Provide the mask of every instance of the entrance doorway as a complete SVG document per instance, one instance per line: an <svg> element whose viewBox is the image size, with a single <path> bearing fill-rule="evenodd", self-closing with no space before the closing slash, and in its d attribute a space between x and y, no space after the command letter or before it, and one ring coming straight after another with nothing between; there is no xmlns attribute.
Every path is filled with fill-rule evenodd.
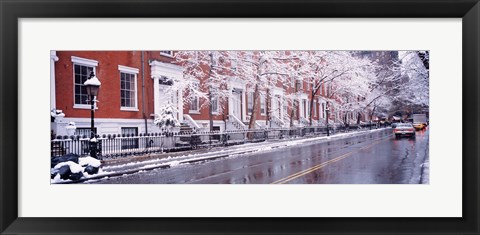
<svg viewBox="0 0 480 235"><path fill-rule="evenodd" d="M232 98L232 112L238 119L243 120L242 113L242 91L238 89L234 89L233 91Z"/></svg>

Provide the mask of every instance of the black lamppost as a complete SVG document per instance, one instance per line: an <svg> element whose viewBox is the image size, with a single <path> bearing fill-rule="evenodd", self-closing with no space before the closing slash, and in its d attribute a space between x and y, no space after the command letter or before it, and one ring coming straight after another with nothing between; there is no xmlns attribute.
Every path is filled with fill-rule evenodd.
<svg viewBox="0 0 480 235"><path fill-rule="evenodd" d="M329 117L329 113L330 109L329 111L329 105L327 101L325 110L326 114L326 120L327 132L327 136L329 136L329 122L328 124Z"/></svg>
<svg viewBox="0 0 480 235"><path fill-rule="evenodd" d="M97 77L95 75L93 71L89 74L89 79L88 79L83 83L86 88L87 95L89 96L89 100L91 105L91 126L90 147L90 156L94 158L97 158L97 139L95 138L94 123L94 116L95 102L97 102L96 97L98 97L99 88L101 84Z"/></svg>

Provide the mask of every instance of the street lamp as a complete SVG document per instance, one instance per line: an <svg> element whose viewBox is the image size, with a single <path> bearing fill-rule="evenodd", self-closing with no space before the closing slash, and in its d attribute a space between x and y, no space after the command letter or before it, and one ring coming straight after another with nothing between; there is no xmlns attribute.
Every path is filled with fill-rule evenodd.
<svg viewBox="0 0 480 235"><path fill-rule="evenodd" d="M91 126L90 147L90 156L94 158L97 158L97 139L95 138L94 125L94 108L95 110L94 104L97 100L94 99L98 96L99 88L101 84L97 77L95 75L93 71L89 74L89 78L85 81L83 85L85 86L88 97L89 95L89 99L91 106Z"/></svg>
<svg viewBox="0 0 480 235"><path fill-rule="evenodd" d="M325 110L326 114L326 120L327 132L327 136L329 136L329 122L328 124L329 116L329 110L330 112L329 108L329 104L327 101Z"/></svg>

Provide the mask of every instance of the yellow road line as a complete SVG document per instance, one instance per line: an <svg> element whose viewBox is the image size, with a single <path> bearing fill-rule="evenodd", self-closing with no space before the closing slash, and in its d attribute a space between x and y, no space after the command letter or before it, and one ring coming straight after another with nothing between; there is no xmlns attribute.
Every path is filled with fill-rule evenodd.
<svg viewBox="0 0 480 235"><path fill-rule="evenodd" d="M271 184L282 184L290 181L297 178L313 172L326 166L330 164L341 160L348 157L357 151L353 151L348 153L347 153L335 158L334 158L322 163L307 169L296 173L274 182ZM386 138L391 136L387 136L387 137L382 138L367 146L358 149L358 151L370 148L377 144L378 143L385 140Z"/></svg>

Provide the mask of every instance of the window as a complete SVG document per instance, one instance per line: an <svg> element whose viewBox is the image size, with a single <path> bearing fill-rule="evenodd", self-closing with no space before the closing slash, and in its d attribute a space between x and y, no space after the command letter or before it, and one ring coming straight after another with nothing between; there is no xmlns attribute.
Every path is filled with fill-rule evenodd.
<svg viewBox="0 0 480 235"><path fill-rule="evenodd" d="M297 89L298 90L302 90L303 88L303 81L302 80L298 80L296 81Z"/></svg>
<svg viewBox="0 0 480 235"><path fill-rule="evenodd" d="M160 51L160 54L165 56L172 57L173 57L173 51Z"/></svg>
<svg viewBox="0 0 480 235"><path fill-rule="evenodd" d="M265 104L266 104L265 100L266 101L264 96L262 94L261 96L260 99L261 97L260 104L260 108L261 114L266 115L266 109Z"/></svg>
<svg viewBox="0 0 480 235"><path fill-rule="evenodd" d="M119 64L118 68L120 72L120 104L121 110L134 111L138 111L137 100L137 79L138 69L120 65Z"/></svg>
<svg viewBox="0 0 480 235"><path fill-rule="evenodd" d="M247 95L247 110L248 114L251 114L253 111L253 92L249 92Z"/></svg>
<svg viewBox="0 0 480 235"><path fill-rule="evenodd" d="M217 52L213 51L211 57L212 55L212 64L213 66L217 66L219 61L219 54Z"/></svg>
<svg viewBox="0 0 480 235"><path fill-rule="evenodd" d="M198 113L199 111L199 98L195 93L197 89L198 91L199 83L197 82L192 84L193 87L191 88L190 92L192 92L191 97L189 108L189 112L192 113Z"/></svg>
<svg viewBox="0 0 480 235"><path fill-rule="evenodd" d="M325 118L326 114L325 111L326 113L325 108L325 103L322 103L321 106L322 116L321 114L322 118Z"/></svg>
<svg viewBox="0 0 480 235"><path fill-rule="evenodd" d="M302 110L301 109L302 114L301 112L302 115L300 116L305 117L307 116L307 101L306 99L302 99L301 104L302 108L301 106Z"/></svg>
<svg viewBox="0 0 480 235"><path fill-rule="evenodd" d="M121 149L129 149L138 148L139 146L139 139L137 138L123 138L121 142ZM138 128L136 127L122 127L121 130L122 138L124 134L126 136L124 137L138 136Z"/></svg>
<svg viewBox="0 0 480 235"><path fill-rule="evenodd" d="M238 61L237 62L238 58L237 52L233 52L233 59L231 61L231 68L232 70L236 70L237 69Z"/></svg>
<svg viewBox="0 0 480 235"><path fill-rule="evenodd" d="M71 60L73 63L73 68L74 90L74 108L86 108L86 109L90 108L88 100L89 100L84 83L89 77L92 72L96 73L96 66L98 66L98 62L93 60L76 57L72 55Z"/></svg>
<svg viewBox="0 0 480 235"><path fill-rule="evenodd" d="M85 81L89 78L90 73L94 71L94 67L86 66L78 64L74 64L75 90L75 104L83 104L87 105L89 104L88 99L89 101L89 98L87 94L85 86L83 85Z"/></svg>
<svg viewBox="0 0 480 235"><path fill-rule="evenodd" d="M218 88L211 88L211 98L212 96L211 105L212 113L217 113L219 112L218 101Z"/></svg>
<svg viewBox="0 0 480 235"><path fill-rule="evenodd" d="M136 92L135 75L133 74L125 73L121 72L120 74L121 80L121 107L124 108L124 107L129 108L135 108L136 106Z"/></svg>
<svg viewBox="0 0 480 235"><path fill-rule="evenodd" d="M199 101L198 96L193 96L191 100L189 109L191 109L188 111L192 112L192 111L194 112L198 112L199 110Z"/></svg>
<svg viewBox="0 0 480 235"><path fill-rule="evenodd" d="M317 102L318 101L314 100L313 109L313 116L317 116Z"/></svg>
<svg viewBox="0 0 480 235"><path fill-rule="evenodd" d="M77 127L75 131L75 135L78 135L83 137L90 138L91 134L91 128L79 128ZM95 135L97 133L97 129L95 126L94 131Z"/></svg>

